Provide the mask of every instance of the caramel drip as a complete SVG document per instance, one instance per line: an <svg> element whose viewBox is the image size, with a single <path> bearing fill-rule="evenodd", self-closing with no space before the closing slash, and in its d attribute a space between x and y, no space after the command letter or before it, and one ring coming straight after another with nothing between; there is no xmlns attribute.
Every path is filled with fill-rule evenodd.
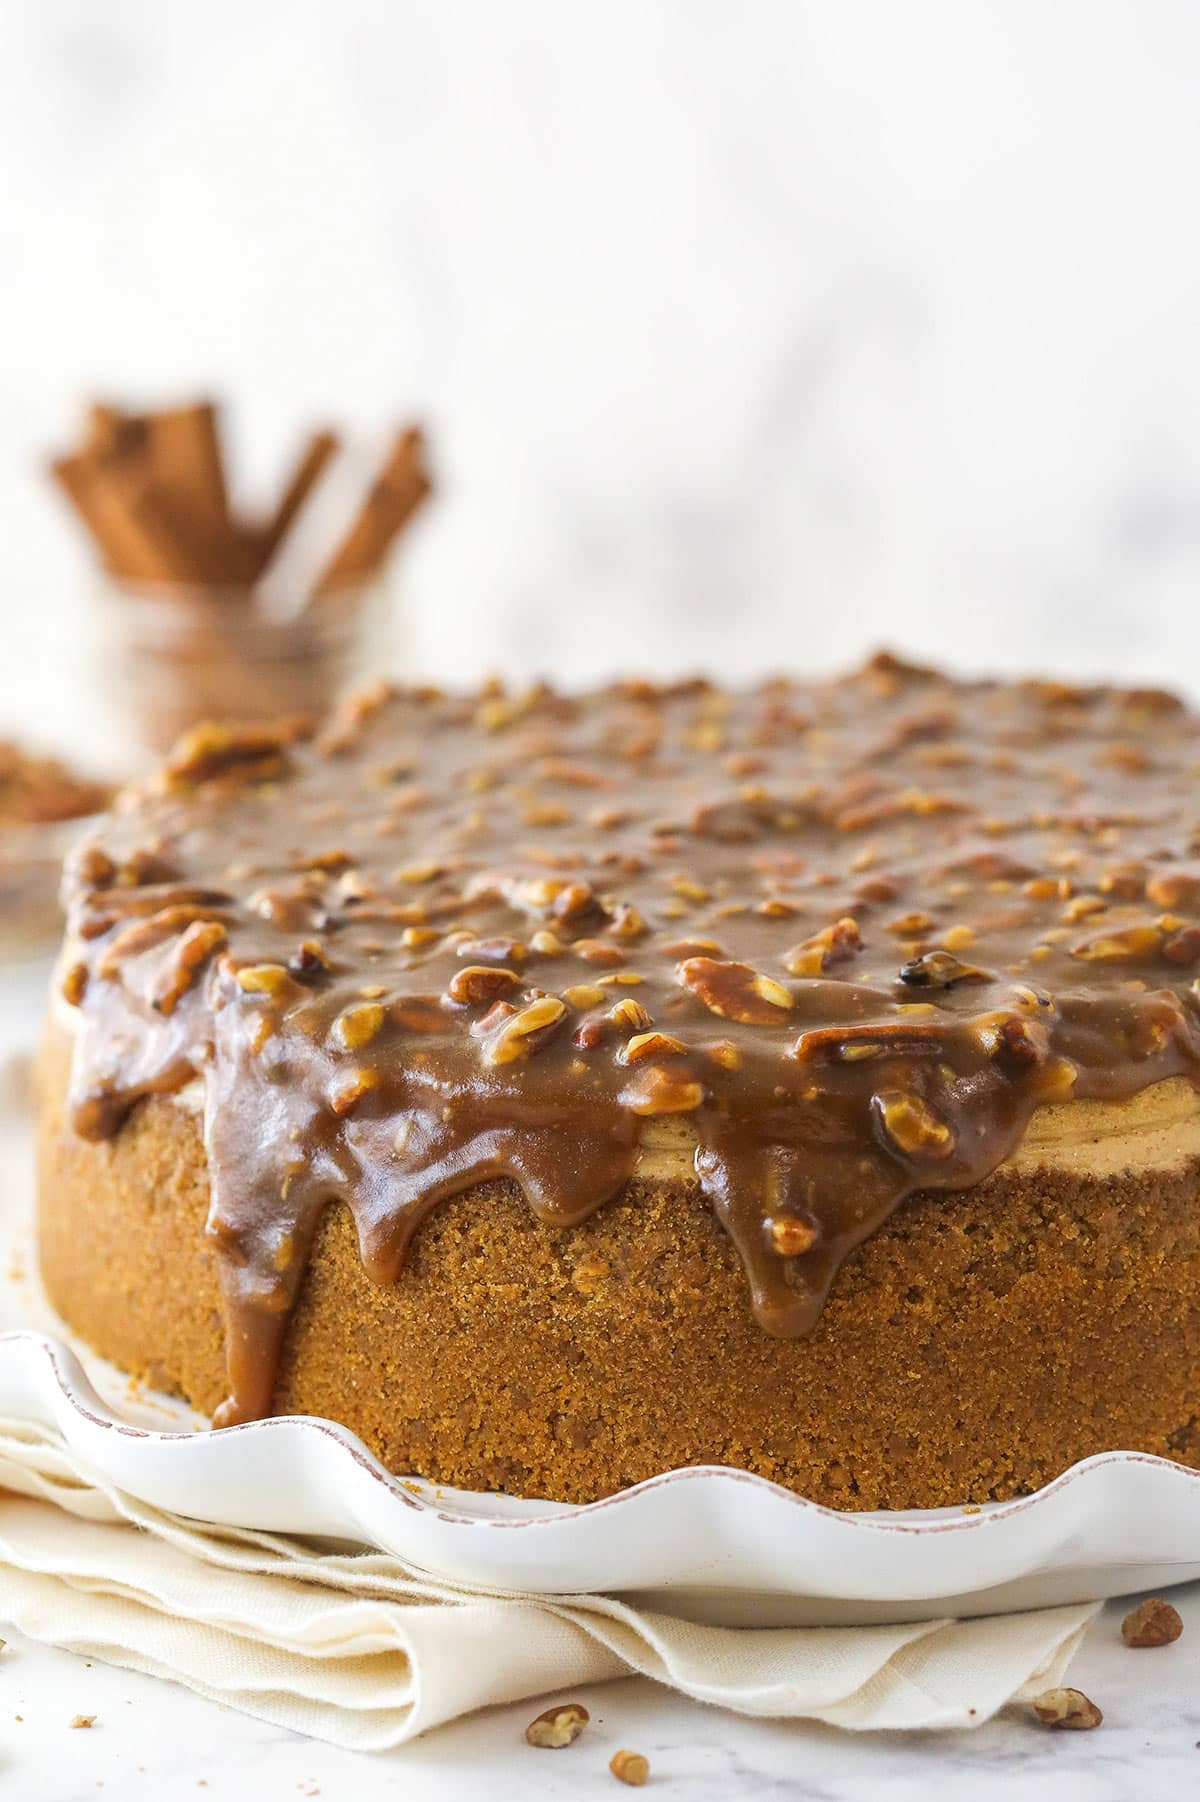
<svg viewBox="0 0 1200 1802"><path fill-rule="evenodd" d="M839 683L776 683L736 696L697 682L663 689L629 683L583 698L373 691L313 736L303 727L200 730L178 747L154 787L129 799L70 864L62 994L77 1010L72 1103L76 1131L110 1137L141 1098L202 1083L211 1197L208 1227L225 1299L230 1391L219 1424L268 1413L288 1324L324 1208L351 1210L365 1270L381 1285L402 1281L406 1251L430 1208L497 1177L517 1184L540 1222L570 1229L615 1195L636 1172L643 1122L675 1114L694 1132L696 1178L740 1256L758 1322L781 1338L809 1332L843 1261L910 1193L975 1185L1017 1145L1035 1108L1078 1095L1112 1100L1200 1067L1200 830L1189 801L1200 758L1200 721L1167 695L1044 684L959 684L883 657Z"/></svg>

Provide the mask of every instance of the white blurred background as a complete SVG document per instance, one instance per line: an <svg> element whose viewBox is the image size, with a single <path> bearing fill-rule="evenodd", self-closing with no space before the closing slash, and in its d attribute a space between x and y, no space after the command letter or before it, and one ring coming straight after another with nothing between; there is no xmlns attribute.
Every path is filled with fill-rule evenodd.
<svg viewBox="0 0 1200 1802"><path fill-rule="evenodd" d="M957 666L1129 674L1200 688L1200 246L1194 197L1200 165L1200 6L1178 0L448 0L9 0L0 11L0 517L3 536L0 727L75 746L89 733L87 547L40 471L44 453L68 440L85 393L147 403L214 389L232 403L247 486L270 481L308 422L427 420L441 486L401 554L405 660L415 672L462 680L492 668L584 680L618 669L834 667L880 641Z"/></svg>

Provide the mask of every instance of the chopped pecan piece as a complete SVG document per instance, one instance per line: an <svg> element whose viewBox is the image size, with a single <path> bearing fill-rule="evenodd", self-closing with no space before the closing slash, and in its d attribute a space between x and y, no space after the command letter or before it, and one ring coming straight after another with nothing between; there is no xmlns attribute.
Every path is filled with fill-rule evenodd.
<svg viewBox="0 0 1200 1802"><path fill-rule="evenodd" d="M886 930L905 937L916 937L933 930L935 923L931 916L924 912L911 912L886 922Z"/></svg>
<svg viewBox="0 0 1200 1802"><path fill-rule="evenodd" d="M472 938L460 943L457 948L457 956L468 957L488 964L520 964L526 961L528 954L526 946L521 942L505 938L492 938L478 939Z"/></svg>
<svg viewBox="0 0 1200 1802"><path fill-rule="evenodd" d="M575 1009L582 1011L602 1005L608 998L608 990L594 983L582 983L569 986L562 991L562 999Z"/></svg>
<svg viewBox="0 0 1200 1802"><path fill-rule="evenodd" d="M394 873L392 880L409 885L422 885L435 881L445 873L445 865L435 861L426 861L398 868Z"/></svg>
<svg viewBox="0 0 1200 1802"><path fill-rule="evenodd" d="M946 1018L930 1005L924 1010L938 1019L928 1025L910 1023L910 1013L919 1010L920 1004L913 1004L912 1009L904 1009L906 1019L860 1025L839 1025L810 1029L800 1034L793 1049L793 1056L800 1061L828 1061L851 1062L860 1061L864 1056L895 1055L907 1057L939 1054L946 1039Z"/></svg>
<svg viewBox="0 0 1200 1802"><path fill-rule="evenodd" d="M587 1710L581 1703L571 1702L558 1704L546 1710L528 1724L525 1730L525 1741L532 1746L544 1749L561 1749L571 1744L579 1737L590 1718Z"/></svg>
<svg viewBox="0 0 1200 1802"><path fill-rule="evenodd" d="M1023 892L1027 898L1041 901L1057 899L1066 899L1072 894L1072 885L1068 878L1036 877L1024 883Z"/></svg>
<svg viewBox="0 0 1200 1802"><path fill-rule="evenodd" d="M996 1015L979 1022L976 1028L976 1036L986 1052L1002 1066L1018 1072L1033 1069L1045 1059L1049 1045L1046 1029L1038 1022L1015 1015Z"/></svg>
<svg viewBox="0 0 1200 1802"><path fill-rule="evenodd" d="M330 1098L330 1104L334 1113L340 1117L350 1115L365 1097L380 1087L382 1079L380 1071L367 1068L358 1068L334 1090Z"/></svg>
<svg viewBox="0 0 1200 1802"><path fill-rule="evenodd" d="M886 904L895 901L903 891L903 886L897 878L884 874L876 874L863 881L857 889L855 899L862 905Z"/></svg>
<svg viewBox="0 0 1200 1802"><path fill-rule="evenodd" d="M847 915L794 947L784 955L783 962L788 974L797 977L815 977L839 962L846 961L862 949L862 938L857 922Z"/></svg>
<svg viewBox="0 0 1200 1802"><path fill-rule="evenodd" d="M885 1091L873 1097L873 1104L886 1136L891 1143L907 1156L942 1158L952 1154L955 1142L952 1130L918 1094L899 1091Z"/></svg>
<svg viewBox="0 0 1200 1802"><path fill-rule="evenodd" d="M1140 925L1097 934L1081 941L1070 948L1072 956L1084 960L1107 962L1130 962L1137 961L1156 955L1162 943L1162 936L1158 928L1152 925Z"/></svg>
<svg viewBox="0 0 1200 1802"><path fill-rule="evenodd" d="M574 941L570 947L571 953L595 965L615 967L621 965L625 958L625 953L617 946L598 939L588 938Z"/></svg>
<svg viewBox="0 0 1200 1802"><path fill-rule="evenodd" d="M686 960L677 967L677 979L712 1012L745 1024L770 1024L778 1022L793 1006L792 996L786 988L746 964L699 957Z"/></svg>
<svg viewBox="0 0 1200 1802"><path fill-rule="evenodd" d="M244 992L274 996L281 992L290 979L290 974L285 966L273 963L263 963L241 967L236 973L237 984Z"/></svg>
<svg viewBox="0 0 1200 1802"><path fill-rule="evenodd" d="M608 930L613 936L626 940L637 938L645 934L647 927L645 920L635 907L627 904L618 904L611 910L611 918Z"/></svg>
<svg viewBox="0 0 1200 1802"><path fill-rule="evenodd" d="M401 942L407 949L420 949L438 941L442 935L437 928L420 925L407 925L401 930Z"/></svg>
<svg viewBox="0 0 1200 1802"><path fill-rule="evenodd" d="M76 962L67 968L61 980L61 992L65 1000L74 1007L81 1005L86 989L88 978L88 969L86 963Z"/></svg>
<svg viewBox="0 0 1200 1802"><path fill-rule="evenodd" d="M547 1042L566 1015L567 1009L563 1001L555 996L541 996L508 1018L486 1042L485 1061L498 1066L528 1056Z"/></svg>
<svg viewBox="0 0 1200 1802"><path fill-rule="evenodd" d="M174 1012L181 998L193 984L200 970L213 953L227 942L227 931L222 923L215 921L197 921L185 929L176 946L168 969L154 992L153 1004L157 1011L168 1016Z"/></svg>
<svg viewBox="0 0 1200 1802"><path fill-rule="evenodd" d="M789 1258L804 1255L815 1243L818 1235L816 1227L809 1221L799 1216L787 1214L768 1216L765 1225L767 1237L772 1249L782 1257Z"/></svg>
<svg viewBox="0 0 1200 1802"><path fill-rule="evenodd" d="M202 906L185 903L166 907L146 918L133 921L118 932L105 948L97 963L97 973L103 978L111 978L117 975L123 963L181 933L193 923L213 921L213 910Z"/></svg>
<svg viewBox="0 0 1200 1802"><path fill-rule="evenodd" d="M1121 1630L1124 1643L1129 1647L1139 1649L1160 1647L1178 1640L1183 1632L1183 1623L1178 1611L1161 1597L1153 1597L1144 1601L1124 1618Z"/></svg>
<svg viewBox="0 0 1200 1802"><path fill-rule="evenodd" d="M671 887L673 892L685 900L701 903L711 898L711 891L707 887L684 875L678 875L672 879Z"/></svg>
<svg viewBox="0 0 1200 1802"><path fill-rule="evenodd" d="M705 1091L701 1082L680 1077L658 1065L646 1064L621 1091L620 1100L635 1114L648 1117L693 1111L701 1106L705 1098Z"/></svg>
<svg viewBox="0 0 1200 1802"><path fill-rule="evenodd" d="M646 1058L686 1052L687 1047L673 1035L651 1030L634 1033L619 1052L620 1060L625 1063L633 1063Z"/></svg>
<svg viewBox="0 0 1200 1802"><path fill-rule="evenodd" d="M1145 893L1146 883L1146 872L1140 864L1126 863L1111 868L1102 875L1098 885L1103 893L1121 900L1131 901L1141 899Z"/></svg>
<svg viewBox="0 0 1200 1802"><path fill-rule="evenodd" d="M333 1023L333 1033L339 1045L345 1050L359 1050L378 1036L386 1021L386 1009L377 1001L363 1001L342 1011Z"/></svg>
<svg viewBox="0 0 1200 1802"><path fill-rule="evenodd" d="M294 974L302 979L309 979L329 970L329 961L323 948L317 940L308 939L300 942L290 959L288 967Z"/></svg>
<svg viewBox="0 0 1200 1802"><path fill-rule="evenodd" d="M635 1751L623 1748L615 1752L609 1762L609 1769L613 1776L626 1785L640 1787L646 1783L649 1773L649 1763L645 1756Z"/></svg>
<svg viewBox="0 0 1200 1802"><path fill-rule="evenodd" d="M1075 924L1085 919L1108 911L1109 903L1098 896L1084 894L1076 896L1064 907L1061 917L1066 923Z"/></svg>
<svg viewBox="0 0 1200 1802"><path fill-rule="evenodd" d="M74 853L67 858L66 867L68 874L86 888L102 889L111 885L117 876L117 867L111 858L96 844L86 844L78 847Z"/></svg>
<svg viewBox="0 0 1200 1802"><path fill-rule="evenodd" d="M1186 967L1195 964L1200 958L1200 927L1190 926L1180 931L1166 941L1162 946L1162 956L1170 962Z"/></svg>
<svg viewBox="0 0 1200 1802"><path fill-rule="evenodd" d="M572 786L598 789L612 786L612 780L608 775L565 758L547 758L540 764L540 773L543 779Z"/></svg>
<svg viewBox="0 0 1200 1802"><path fill-rule="evenodd" d="M1102 1712L1085 1694L1076 1688L1049 1688L1034 1699L1033 1707L1038 1719L1045 1725L1059 1729L1088 1730L1099 1726L1103 1719Z"/></svg>
<svg viewBox="0 0 1200 1802"><path fill-rule="evenodd" d="M681 960L707 956L721 958L723 954L720 946L716 941L709 938L687 936L689 937L664 943L661 948L665 955Z"/></svg>
<svg viewBox="0 0 1200 1802"><path fill-rule="evenodd" d="M490 1004L519 985L521 979L516 972L501 965L471 964L457 971L448 985L447 993L452 1000L463 1005Z"/></svg>
<svg viewBox="0 0 1200 1802"><path fill-rule="evenodd" d="M1146 898L1155 905L1170 909L1182 907L1194 909L1200 906L1200 875L1193 866L1174 870L1159 871L1146 882Z"/></svg>
<svg viewBox="0 0 1200 1802"><path fill-rule="evenodd" d="M334 849L303 856L298 860L299 866L305 869L330 873L339 873L349 868L353 862L352 856L345 849Z"/></svg>
<svg viewBox="0 0 1200 1802"><path fill-rule="evenodd" d="M969 853L942 865L944 875L972 877L980 881L1008 880L1013 881L1037 877L1037 870L1025 862L1003 851L988 849Z"/></svg>
<svg viewBox="0 0 1200 1802"><path fill-rule="evenodd" d="M772 808L766 803L742 799L732 799L703 805L696 810L689 822L689 830L697 836L728 844L750 843L762 837L772 824Z"/></svg>
<svg viewBox="0 0 1200 1802"><path fill-rule="evenodd" d="M296 725L268 726L230 726L210 722L194 727L179 740L163 766L161 783L167 789L186 789L223 775L236 772L253 781L270 780L282 775L288 764L287 749L298 735Z"/></svg>
<svg viewBox="0 0 1200 1802"><path fill-rule="evenodd" d="M991 981L990 973L962 961L950 951L937 949L922 954L904 964L899 971L899 980L909 986L946 988L964 981Z"/></svg>
<svg viewBox="0 0 1200 1802"><path fill-rule="evenodd" d="M607 1016L615 1025L633 1032L644 1032L652 1026L652 1018L648 1010L638 1001L632 997L624 997L611 1007Z"/></svg>
<svg viewBox="0 0 1200 1802"><path fill-rule="evenodd" d="M553 902L552 909L555 918L564 922L575 920L595 911L597 906L595 896L588 885L580 882L562 884Z"/></svg>

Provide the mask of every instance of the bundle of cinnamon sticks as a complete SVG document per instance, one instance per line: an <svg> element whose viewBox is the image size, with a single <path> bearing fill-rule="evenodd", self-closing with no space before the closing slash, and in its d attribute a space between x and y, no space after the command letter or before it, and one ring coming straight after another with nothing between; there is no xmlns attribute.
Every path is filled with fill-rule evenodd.
<svg viewBox="0 0 1200 1802"><path fill-rule="evenodd" d="M106 569L119 583L242 591L280 612L296 613L310 600L367 584L380 572L395 539L430 492L422 432L414 426L395 432L383 453L344 443L332 429L314 431L303 445L269 517L247 516L231 497L217 405L203 400L154 412L132 412L99 401L90 405L80 448L51 462L52 475L87 527Z"/></svg>

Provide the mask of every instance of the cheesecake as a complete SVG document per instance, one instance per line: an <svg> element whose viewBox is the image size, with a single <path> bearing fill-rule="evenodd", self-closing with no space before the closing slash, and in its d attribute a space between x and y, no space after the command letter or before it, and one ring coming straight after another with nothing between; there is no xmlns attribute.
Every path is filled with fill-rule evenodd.
<svg viewBox="0 0 1200 1802"><path fill-rule="evenodd" d="M74 851L63 879L68 922L39 1069L39 1246L44 1285L65 1323L100 1353L227 1426L278 1412L319 1414L350 1427L389 1469L467 1488L585 1503L680 1465L723 1464L763 1475L837 1509L902 1509L985 1502L1031 1491L1090 1453L1132 1448L1200 1467L1200 814L1200 717L1160 690L955 680L882 653L848 676L730 691L705 682L622 682L592 693L373 687L320 723L200 727Z"/></svg>

